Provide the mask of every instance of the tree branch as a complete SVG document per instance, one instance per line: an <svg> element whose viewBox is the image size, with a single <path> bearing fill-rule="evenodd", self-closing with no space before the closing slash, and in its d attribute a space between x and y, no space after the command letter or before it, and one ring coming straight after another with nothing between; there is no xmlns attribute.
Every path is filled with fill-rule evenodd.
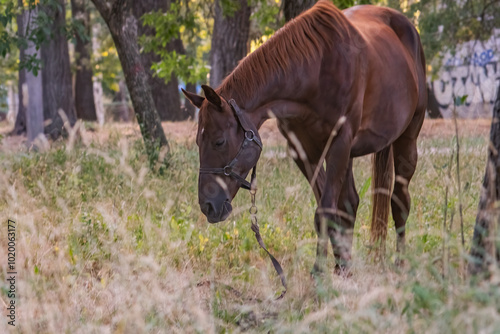
<svg viewBox="0 0 500 334"><path fill-rule="evenodd" d="M106 20L110 17L111 13L111 10L114 6L114 2L116 1L96 0L91 0L96 8L100 13L102 17Z"/></svg>

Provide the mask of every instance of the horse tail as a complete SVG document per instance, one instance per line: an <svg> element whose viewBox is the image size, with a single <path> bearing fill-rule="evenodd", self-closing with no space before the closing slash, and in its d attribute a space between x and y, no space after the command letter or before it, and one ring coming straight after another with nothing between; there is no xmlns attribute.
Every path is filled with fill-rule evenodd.
<svg viewBox="0 0 500 334"><path fill-rule="evenodd" d="M371 243L375 252L375 259L383 259L385 251L385 243L387 235L391 196L393 181L394 166L392 144L377 153L373 155L372 176L372 211L371 234Z"/></svg>

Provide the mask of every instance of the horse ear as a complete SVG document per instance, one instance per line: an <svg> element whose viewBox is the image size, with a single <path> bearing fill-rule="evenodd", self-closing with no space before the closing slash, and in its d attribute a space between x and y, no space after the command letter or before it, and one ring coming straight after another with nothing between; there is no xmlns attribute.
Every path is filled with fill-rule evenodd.
<svg viewBox="0 0 500 334"><path fill-rule="evenodd" d="M181 89L184 95L195 107L200 108L202 104L205 99L204 97L198 95L187 91L182 88Z"/></svg>
<svg viewBox="0 0 500 334"><path fill-rule="evenodd" d="M222 102L220 96L210 87L206 85L201 85L202 88L208 101L218 107L222 107Z"/></svg>

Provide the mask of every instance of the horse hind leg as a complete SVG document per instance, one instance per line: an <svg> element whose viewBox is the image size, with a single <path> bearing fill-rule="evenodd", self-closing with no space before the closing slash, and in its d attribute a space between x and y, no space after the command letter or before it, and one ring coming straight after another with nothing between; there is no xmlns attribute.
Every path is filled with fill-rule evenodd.
<svg viewBox="0 0 500 334"><path fill-rule="evenodd" d="M337 226L329 226L328 232L334 255L336 260L335 273L343 275L347 273L350 266L353 237L353 232L359 201L359 197L355 187L355 184L352 169L352 159L350 159L345 178L339 198L338 205L340 220Z"/></svg>
<svg viewBox="0 0 500 334"><path fill-rule="evenodd" d="M396 249L399 254L404 254L405 250L405 226L410 211L411 199L408 189L409 183L415 171L418 157L417 150L416 139L402 136L393 143L394 165L395 174L394 187L393 193L391 197L391 207L397 235L397 244ZM397 264L401 264L401 261L398 257Z"/></svg>

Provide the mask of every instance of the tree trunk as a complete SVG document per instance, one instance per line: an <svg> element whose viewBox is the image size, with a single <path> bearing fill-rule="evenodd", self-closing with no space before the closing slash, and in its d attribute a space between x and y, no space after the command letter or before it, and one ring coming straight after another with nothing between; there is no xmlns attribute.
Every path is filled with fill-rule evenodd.
<svg viewBox="0 0 500 334"><path fill-rule="evenodd" d="M186 50L181 39L177 38L167 45L168 50L177 52L177 54L186 55ZM185 103L183 108L181 110L182 120L188 119L189 117L194 118L196 109L191 103ZM194 92L196 89L196 83L186 83L186 90ZM178 82L176 88L177 95L179 98L178 87ZM180 104L180 99L179 102Z"/></svg>
<svg viewBox="0 0 500 334"><path fill-rule="evenodd" d="M11 135L20 135L25 134L27 130L26 127L26 107L23 102L23 85L26 84L26 70L24 69L19 70L18 83L18 109L15 121L14 129L12 130ZM24 51L22 48L20 51L20 57L24 57Z"/></svg>
<svg viewBox="0 0 500 334"><path fill-rule="evenodd" d="M286 22L287 22L294 18L300 14L304 11L312 7L316 2L316 0L284 0L283 6L283 10Z"/></svg>
<svg viewBox="0 0 500 334"><path fill-rule="evenodd" d="M196 119L196 112L197 110L195 106L186 99L184 99L184 107L185 111L192 119ZM186 86L186 91L191 92L197 93L196 90L197 88L195 83L187 83Z"/></svg>
<svg viewBox="0 0 500 334"><path fill-rule="evenodd" d="M434 92L432 88L428 86L427 85L428 99L427 110L428 114L431 119L442 119L443 117L441 112L439 103L434 94Z"/></svg>
<svg viewBox="0 0 500 334"><path fill-rule="evenodd" d="M51 35L48 42L42 45L41 50L41 54L43 66L42 71L44 114L45 120L51 120L45 129L45 133L53 139L57 139L61 135L65 133L64 125L64 121L60 114L61 109L64 113L72 127L76 121L76 116L74 106L72 79L69 56L68 43L64 31L66 24L65 17L66 13L64 0L56 0L58 5L46 5L40 7L47 15L53 19L53 23L50 27Z"/></svg>
<svg viewBox="0 0 500 334"><path fill-rule="evenodd" d="M123 80L120 80L118 85L120 89L116 93L113 99L113 105L112 109L113 121L120 122L131 122L131 114L129 110L129 106L127 96L128 98L128 94L125 82Z"/></svg>
<svg viewBox="0 0 500 334"><path fill-rule="evenodd" d="M86 8L87 0L71 0L72 16L74 20L79 22L84 28L85 32L83 36L76 32L75 57L76 70L75 85L75 106L77 118L89 121L96 121L97 118L93 92L93 83L92 78L93 74L90 59L90 52L91 48L90 37L91 33L90 24L90 13Z"/></svg>
<svg viewBox="0 0 500 334"><path fill-rule="evenodd" d="M153 166L158 160L161 147L168 147L168 143L163 130L154 102L148 82L148 77L141 60L137 39L137 20L133 14L131 6L133 0L92 0L98 10L108 26L116 47L125 77L137 120L139 124L151 166Z"/></svg>
<svg viewBox="0 0 500 334"><path fill-rule="evenodd" d="M105 120L105 114L103 97L104 95L102 85L102 73L99 73L94 76L93 81L93 94L96 114L99 124L103 124ZM101 56L99 51L101 46L99 38L97 38L101 28L101 24L97 23L92 25L92 50L95 60L97 61L101 59Z"/></svg>
<svg viewBox="0 0 500 334"><path fill-rule="evenodd" d="M210 84L213 88L219 86L222 81L237 65L240 60L246 56L248 49L247 45L249 34L251 9L248 4L248 0L237 0L239 7L234 13L224 13L219 0L215 0L215 12L214 25L210 58L211 69L210 74Z"/></svg>
<svg viewBox="0 0 500 334"><path fill-rule="evenodd" d="M18 105L18 94L16 88L16 84L18 84L14 81L8 81L7 86L7 91L8 109L7 118L9 123L11 123L15 122L15 118L17 117L17 113L19 108Z"/></svg>
<svg viewBox="0 0 500 334"><path fill-rule="evenodd" d="M32 143L39 135L43 135L44 127L44 119L42 86L43 82L42 78L43 70L42 73L38 72L36 77L32 72L25 71L25 75L26 83L21 86L20 89L22 97L20 104L24 105L24 109L26 112L26 126L28 143ZM23 29L25 32L28 25L32 28L34 28L39 8L35 8L30 11L25 11L23 14ZM24 55L28 56L37 53L36 46L32 41L28 41L28 45ZM27 20L31 20L29 25ZM38 52L37 58L40 57Z"/></svg>
<svg viewBox="0 0 500 334"><path fill-rule="evenodd" d="M161 61L160 57L153 52L143 52L141 55L142 64L144 65L153 96L156 108L161 120L176 121L188 119L188 115L180 109L180 96L178 86L178 78L172 73L169 81L166 85L164 79L155 76L151 68L152 64ZM138 36L146 35L147 36L155 36L155 28L148 26L144 27L140 18L145 14L154 11L159 11L166 12L170 5L170 1L162 0L163 1L153 0L133 1L133 12L138 21ZM169 51L173 50L172 42L166 47Z"/></svg>
<svg viewBox="0 0 500 334"><path fill-rule="evenodd" d="M490 142L487 162L476 220L470 253L471 261L469 264L469 271L473 274L486 271L490 265L500 261L500 250L498 230L500 214L498 206L498 201L500 198L500 93L500 85L498 88L496 100L493 110L493 114L490 135Z"/></svg>
<svg viewBox="0 0 500 334"><path fill-rule="evenodd" d="M26 125L26 107L23 102L23 86L26 82L26 69L20 69L18 76L18 111L16 117L14 128L11 133L11 135L21 135L27 132ZM17 15L17 24L20 38L24 35L25 27L23 20L24 12ZM19 56L20 62L24 59L25 55L25 49L20 46L19 52ZM21 9L23 5L23 0L18 0L18 5Z"/></svg>

